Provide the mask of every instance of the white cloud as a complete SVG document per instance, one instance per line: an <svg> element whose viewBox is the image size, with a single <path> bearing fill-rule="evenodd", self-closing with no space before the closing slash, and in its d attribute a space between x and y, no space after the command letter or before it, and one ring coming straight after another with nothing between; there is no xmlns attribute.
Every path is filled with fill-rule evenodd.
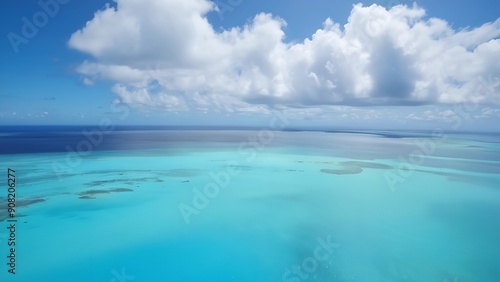
<svg viewBox="0 0 500 282"><path fill-rule="evenodd" d="M438 103L500 103L500 59L500 19L474 29L454 30L442 19L424 19L425 11L420 7L395 6L389 10L377 5L366 7L355 5L346 25L342 27L331 19L326 19L322 28L301 43L286 43L283 28L286 24L284 20L269 14L259 14L245 26L216 32L206 18L207 14L215 9L214 3L204 0L117 0L117 7L108 7L96 13L86 26L72 35L69 41L71 48L93 55L93 60L82 63L77 70L89 83L101 78L115 82L113 90L122 102L165 109L170 111L207 110L252 112L265 110L264 105L297 108L309 107L325 109L329 105L414 105ZM437 118L450 113L431 114Z"/></svg>
<svg viewBox="0 0 500 282"><path fill-rule="evenodd" d="M148 90L144 88L138 89L132 91L125 86L121 85L115 85L112 90L115 94L119 96L121 100L121 102L129 104L135 104L143 106L156 107L160 107L167 110L172 111L183 111L188 110L185 101L180 97L163 93L152 95Z"/></svg>
<svg viewBox="0 0 500 282"><path fill-rule="evenodd" d="M500 109L493 109L489 107L485 107L480 110L479 113L476 113L475 118L485 118L500 117Z"/></svg>
<svg viewBox="0 0 500 282"><path fill-rule="evenodd" d="M477 105L473 104L469 105L463 104L450 106L451 105L432 106L433 109L426 110L420 113L416 112L407 115L405 119L421 121L440 122L454 122L458 120L471 120L472 118L477 119L493 119L500 116L500 108L482 107L482 108Z"/></svg>

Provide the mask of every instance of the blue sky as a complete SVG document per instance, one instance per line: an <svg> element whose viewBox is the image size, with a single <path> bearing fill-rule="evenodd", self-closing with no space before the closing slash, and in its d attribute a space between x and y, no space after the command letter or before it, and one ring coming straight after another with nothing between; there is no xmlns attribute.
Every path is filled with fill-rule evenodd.
<svg viewBox="0 0 500 282"><path fill-rule="evenodd" d="M0 42L0 124L97 124L105 117L117 124L204 125L265 125L273 111L281 111L297 126L321 126L351 128L433 128L437 126L481 130L498 130L500 92L500 26L498 1L419 1L415 7L411 1L393 1L359 2L284 0L274 1L224 0L212 2L201 0L138 1L133 0L103 1L50 0L32 1L5 0L0 2L0 27L3 38ZM24 18L31 22L38 21L39 27L23 35Z"/></svg>

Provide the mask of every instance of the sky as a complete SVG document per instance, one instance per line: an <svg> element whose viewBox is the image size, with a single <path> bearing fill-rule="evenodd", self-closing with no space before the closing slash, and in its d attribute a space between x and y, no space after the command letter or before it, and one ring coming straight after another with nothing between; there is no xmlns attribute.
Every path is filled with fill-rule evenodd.
<svg viewBox="0 0 500 282"><path fill-rule="evenodd" d="M500 104L500 2L488 0L470 1L423 1L388 0L371 2L282 0L271 1L257 0L124 0L108 1L46 0L32 1L2 0L0 4L0 119L0 125L89 125L111 120L114 124L147 125L202 125L265 126L276 113L290 120L290 127L312 127L366 129L433 129L499 131Z"/></svg>

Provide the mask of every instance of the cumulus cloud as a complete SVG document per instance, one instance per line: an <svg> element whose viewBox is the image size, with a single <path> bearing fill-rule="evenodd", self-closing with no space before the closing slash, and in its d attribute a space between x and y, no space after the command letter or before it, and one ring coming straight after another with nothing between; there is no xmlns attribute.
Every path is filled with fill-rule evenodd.
<svg viewBox="0 0 500 282"><path fill-rule="evenodd" d="M433 18L427 19L423 9L415 5L411 7L400 5L389 9L376 5L367 6L354 5L346 24L342 26L331 19L326 19L322 27L309 38L297 43L288 43L283 29L286 25L286 20L269 14L258 14L244 26L216 32L205 16L218 8L208 0L117 0L117 5L96 12L93 19L70 37L69 46L93 57L76 68L87 84L100 79L116 82L112 90L122 102L175 111L206 110L254 112L273 107L304 108L318 108L336 105L360 106L381 105L415 105L461 103L500 103L500 59L500 19L473 29L454 30L444 20Z"/></svg>

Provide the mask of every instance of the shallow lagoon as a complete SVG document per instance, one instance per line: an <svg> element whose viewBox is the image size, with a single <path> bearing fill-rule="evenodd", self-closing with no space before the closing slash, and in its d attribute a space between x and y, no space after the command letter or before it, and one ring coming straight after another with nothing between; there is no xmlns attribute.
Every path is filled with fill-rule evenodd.
<svg viewBox="0 0 500 282"><path fill-rule="evenodd" d="M500 276L500 220L500 144L495 136L463 134L419 134L367 132L362 133L322 132L274 132L259 136L258 131L194 131L158 130L154 131L121 131L105 135L102 142L79 160L68 162L67 144L74 149L83 138L82 134L64 133L16 133L4 134L1 142L0 169L15 168L18 181L17 275L8 275L5 263L0 264L1 281L371 281L497 281ZM8 254L6 228L0 230L0 257ZM18 147L14 144L39 148L38 153ZM47 137L51 142L50 147L39 143ZM7 192L0 194L4 202Z"/></svg>

